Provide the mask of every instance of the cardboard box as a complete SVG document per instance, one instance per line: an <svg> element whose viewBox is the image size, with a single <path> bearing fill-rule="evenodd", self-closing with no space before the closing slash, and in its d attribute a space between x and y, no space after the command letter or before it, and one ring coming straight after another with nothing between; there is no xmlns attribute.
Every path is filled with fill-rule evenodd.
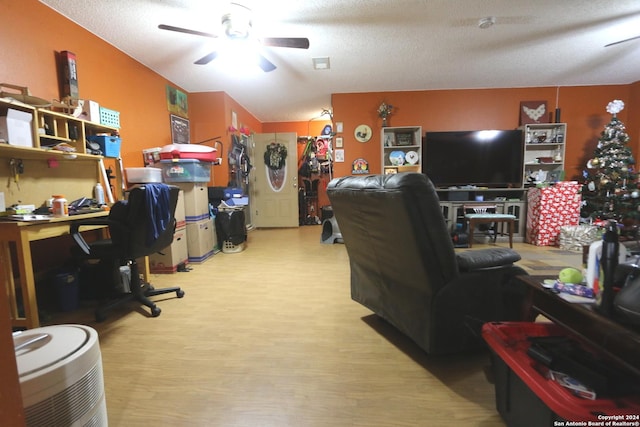
<svg viewBox="0 0 640 427"><path fill-rule="evenodd" d="M100 124L100 108L99 103L89 100L78 100L78 105L82 107L82 109L78 117L78 118Z"/></svg>
<svg viewBox="0 0 640 427"><path fill-rule="evenodd" d="M144 149L142 150L144 166L147 167L147 166L158 167L160 160L160 155L161 147L154 147L152 148Z"/></svg>
<svg viewBox="0 0 640 427"><path fill-rule="evenodd" d="M176 228L186 227L185 203L184 202L184 191L180 189L179 193L175 211L174 213L174 217L177 223Z"/></svg>
<svg viewBox="0 0 640 427"><path fill-rule="evenodd" d="M29 147L33 147L33 140L32 123L33 117L31 113L9 108L7 111L7 115L0 117L0 139L6 140L11 145Z"/></svg>
<svg viewBox="0 0 640 427"><path fill-rule="evenodd" d="M168 247L161 251L153 254L149 256L149 264L150 272L155 273L172 273L176 272L179 265L188 263L188 259L187 236L186 227L183 226L174 232L174 238L172 244Z"/></svg>
<svg viewBox="0 0 640 427"><path fill-rule="evenodd" d="M203 262L214 254L214 248L216 244L216 240L215 231L212 218L193 222L187 222L186 228L187 232L187 238L188 258L189 262L198 263Z"/></svg>
<svg viewBox="0 0 640 427"><path fill-rule="evenodd" d="M206 183L176 183L174 184L184 191L185 215L187 222L194 222L209 218L209 209L208 188Z"/></svg>
<svg viewBox="0 0 640 427"><path fill-rule="evenodd" d="M79 91L77 69L76 55L69 51L62 51L60 54L63 78L62 98L69 97L76 100L79 96Z"/></svg>

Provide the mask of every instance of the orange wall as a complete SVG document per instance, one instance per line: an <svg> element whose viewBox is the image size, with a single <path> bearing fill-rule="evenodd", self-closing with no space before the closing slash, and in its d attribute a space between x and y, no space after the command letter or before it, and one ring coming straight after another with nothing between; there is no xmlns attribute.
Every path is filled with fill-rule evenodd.
<svg viewBox="0 0 640 427"><path fill-rule="evenodd" d="M197 143L215 137L221 142L222 147L211 141L202 144L218 148L218 154L222 159L222 163L214 167L211 185L220 186L227 186L229 179L229 169L227 156L232 145L232 134L240 132L232 130L232 111L236 113L238 129L247 128L253 133L260 133L263 125L243 107L224 92L208 92L206 93L195 93L189 94L190 126L192 143Z"/></svg>
<svg viewBox="0 0 640 427"><path fill-rule="evenodd" d="M372 173L381 173L380 144L381 119L377 115L377 108L383 100L395 107L389 119L388 126L423 126L423 132L432 131L490 129L513 129L519 125L519 109L521 101L534 100L546 100L549 112L556 108L556 94L558 94L558 105L561 109L561 121L568 123L566 155L567 178L576 179L580 176L583 167L595 147L599 134L610 118L605 109L607 103L614 99L623 99L628 107L618 116L627 126L631 135L637 135L640 124L638 117L640 97L640 84L629 85L576 87L562 87L558 93L555 87L498 89L416 91L405 92L332 94L332 104L335 122L343 122L344 132L338 135L344 137L345 163L337 163L334 168L336 176L350 175L352 161L361 157L368 160ZM373 130L373 136L368 143L356 142L353 133L358 124L368 124ZM631 142L634 153L640 154L638 138L633 138Z"/></svg>
<svg viewBox="0 0 640 427"><path fill-rule="evenodd" d="M141 149L170 143L171 138L165 92L168 81L121 52L35 0L25 0L18 2L0 2L0 15L6 19L0 29L0 73L2 81L29 87L34 95L47 99L59 97L55 52L68 50L77 54L80 95L121 113L122 155L125 166L142 166ZM525 100L546 100L550 112L556 107L556 87L538 88L417 91L378 93L345 93L331 95L335 122L342 122L346 162L335 164L335 176L349 175L352 160L362 157L368 160L372 172L380 172L380 121L375 110L383 100L396 106L389 122L390 126L421 125L424 131L489 128L511 129L518 126L519 102ZM596 144L599 133L610 117L605 110L606 103L614 99L623 99L628 106L619 116L627 126L636 158L640 156L640 81L630 85L574 87L560 87L558 104L562 111L562 121L568 123L567 142L567 178L577 178ZM231 110L237 112L239 124L245 124L252 132L295 132L299 135L318 135L326 122L322 120L311 120L307 122L261 123L244 108L223 92L188 94L191 141L196 142L219 135L224 145L223 165L214 167L214 185L225 185L228 178L226 154L230 141ZM358 143L353 136L353 130L360 123L370 124L375 136L367 143Z"/></svg>
<svg viewBox="0 0 640 427"><path fill-rule="evenodd" d="M66 50L76 53L80 97L97 101L100 105L120 112L121 135L122 139L121 155L125 166L142 166L142 149L170 143L171 138L166 97L166 85L170 82L62 16L35 0L23 0L19 2L6 1L0 2L0 14L7 22L0 27L0 38L2 45L0 52L0 73L2 82L28 86L33 95L46 99L60 99L55 53Z"/></svg>

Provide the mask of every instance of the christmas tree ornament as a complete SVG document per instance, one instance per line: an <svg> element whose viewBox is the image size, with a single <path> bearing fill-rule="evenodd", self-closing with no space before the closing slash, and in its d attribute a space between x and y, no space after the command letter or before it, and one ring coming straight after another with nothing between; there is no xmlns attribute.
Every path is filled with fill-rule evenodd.
<svg viewBox="0 0 640 427"><path fill-rule="evenodd" d="M593 192L594 191L596 190L596 187L594 182L592 181L590 181L587 185L588 190Z"/></svg>
<svg viewBox="0 0 640 427"><path fill-rule="evenodd" d="M640 196L640 191L636 190L635 190L631 192L631 197L635 199L639 198ZM640 204L638 207L640 208Z"/></svg>
<svg viewBox="0 0 640 427"><path fill-rule="evenodd" d="M618 113L624 109L624 102L620 100L615 100L610 102L609 102L606 108L606 111L615 116Z"/></svg>

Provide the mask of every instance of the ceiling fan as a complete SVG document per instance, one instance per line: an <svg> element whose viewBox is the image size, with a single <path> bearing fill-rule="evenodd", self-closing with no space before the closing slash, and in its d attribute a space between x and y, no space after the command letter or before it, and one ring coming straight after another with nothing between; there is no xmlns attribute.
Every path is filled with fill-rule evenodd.
<svg viewBox="0 0 640 427"><path fill-rule="evenodd" d="M630 41L638 39L640 39L640 35L625 39L610 43L605 45L605 47L608 47L616 45Z"/></svg>
<svg viewBox="0 0 640 427"><path fill-rule="evenodd" d="M232 11L223 15L221 19L221 25L227 38L231 40L238 40L249 39L254 37L251 32L252 28L251 17L251 10L245 6L235 3L231 3ZM266 37L257 40L262 46L307 49L309 48L309 40L305 38ZM218 38L216 34L189 29L170 25L160 24L159 29L212 38ZM268 72L275 70L276 66L261 54L259 58L258 64L263 71ZM193 63L199 65L204 65L209 63L218 56L218 51L213 51Z"/></svg>

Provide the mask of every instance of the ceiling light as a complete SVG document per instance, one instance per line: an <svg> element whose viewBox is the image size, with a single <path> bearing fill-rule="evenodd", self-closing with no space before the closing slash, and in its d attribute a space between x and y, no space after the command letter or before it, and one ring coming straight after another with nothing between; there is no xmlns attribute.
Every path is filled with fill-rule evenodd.
<svg viewBox="0 0 640 427"><path fill-rule="evenodd" d="M330 69L330 62L329 57L323 57L321 58L312 58L313 64L313 68L316 70L323 70Z"/></svg>
<svg viewBox="0 0 640 427"><path fill-rule="evenodd" d="M491 27L495 24L496 20L496 18L492 16L488 17L482 18L478 21L478 27L481 29L487 29Z"/></svg>

